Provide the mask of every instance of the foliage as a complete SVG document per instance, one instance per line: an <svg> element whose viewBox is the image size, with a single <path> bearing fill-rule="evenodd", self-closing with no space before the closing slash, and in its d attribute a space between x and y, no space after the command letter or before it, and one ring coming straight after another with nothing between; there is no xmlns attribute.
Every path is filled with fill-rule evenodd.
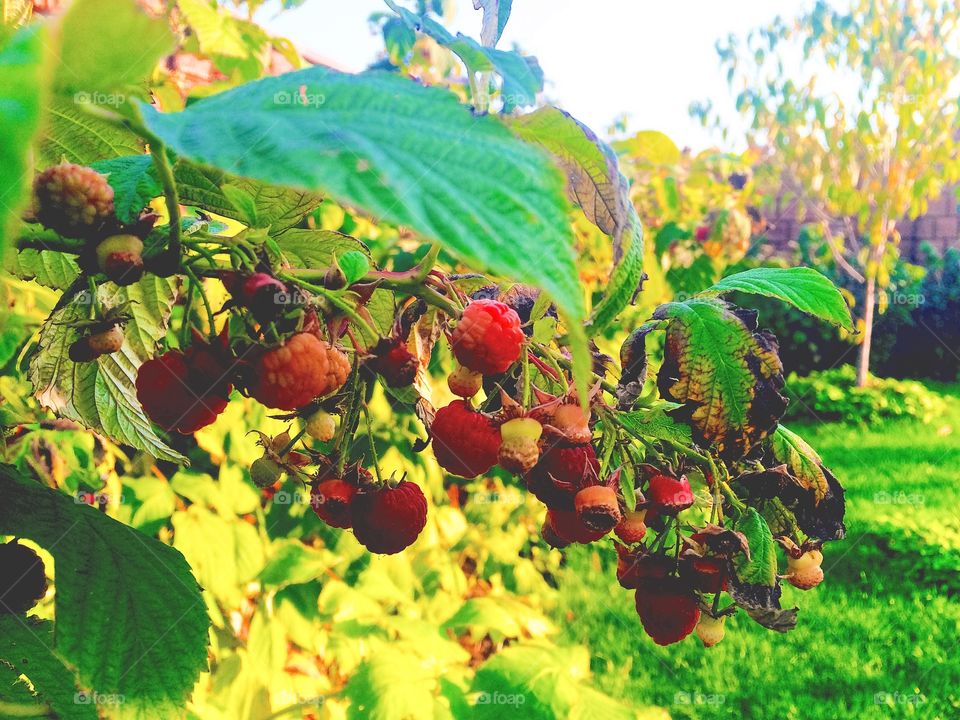
<svg viewBox="0 0 960 720"><path fill-rule="evenodd" d="M563 557L555 546L578 538L558 523L565 512L579 532L597 529L552 496L543 543L536 537L542 508L522 489L555 446L582 454L581 489L608 497L604 534L630 509L650 510L648 539L627 550L671 565L671 580L708 614L744 612L766 627L785 632L797 623L797 609L780 607L779 545L797 557L843 536L843 490L811 449L783 428L782 365L776 340L724 297L736 291L776 298L830 323L850 327L847 305L825 277L805 268L749 270L720 278L721 262L695 292L659 307L634 326L628 310L640 289L645 253L642 225L615 153L579 121L540 99L542 76L534 59L495 48L511 3L485 3L480 42L446 32L425 5L384 20L390 66L352 76L320 67L267 72L282 42L204 2L180 0L176 15L156 17L124 0L78 0L66 11L57 39L71 64L49 63L43 137L13 132L14 160L33 154L40 172L68 157L100 170L97 198L113 196L113 210L67 237L17 212L3 281L15 318L3 327L4 491L0 534L35 541L52 571L54 594L38 606L44 650L11 665L32 683L17 712L61 709L63 694L73 686L92 692L99 713L120 717L169 717L185 704L195 717L255 719L286 714L315 715L318 705L355 718L462 718L500 714L502 703L524 704L532 717L639 717L642 713L590 687L586 649L552 643L560 628L546 618ZM450 401L453 358L475 384L461 410L497 452L476 481L455 480L426 452L438 408ZM606 244L611 260L586 303L577 259L585 232ZM396 71L417 63L424 42L442 46L452 64L429 84ZM744 243L737 199L719 202L708 223L733 246ZM721 568L729 593L680 579L697 556ZM169 72L185 54L202 56L216 69L199 86ZM370 554L359 524L406 539L393 555ZM686 222L713 202L692 180L679 216ZM647 336L664 337L664 360L647 383ZM760 499L741 489L766 471L783 482ZM595 343L624 339L618 321L631 324L618 367ZM682 498L653 498L653 477L687 488ZM15 49L49 24L40 19L12 34ZM780 466L785 436L801 459ZM88 206L83 187L59 211ZM89 171L66 164L56 172L89 178Z"/></svg>
<svg viewBox="0 0 960 720"><path fill-rule="evenodd" d="M937 393L929 391L922 383L909 380L883 379L872 377L867 387L856 387L856 373L850 365L834 369L814 372L803 378L793 374L787 378L785 390L790 402L786 417L809 420L846 422L852 424L873 423L886 418L910 418L930 424L944 412L944 401Z"/></svg>

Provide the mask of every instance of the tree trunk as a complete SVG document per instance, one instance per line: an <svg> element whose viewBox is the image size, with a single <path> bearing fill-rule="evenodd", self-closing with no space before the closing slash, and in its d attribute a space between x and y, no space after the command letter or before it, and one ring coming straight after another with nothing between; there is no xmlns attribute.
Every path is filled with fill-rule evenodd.
<svg viewBox="0 0 960 720"><path fill-rule="evenodd" d="M871 347L876 301L876 272L868 274L866 282L866 290L863 319L864 323L864 336L859 351L857 370L857 387L866 387L868 380Z"/></svg>

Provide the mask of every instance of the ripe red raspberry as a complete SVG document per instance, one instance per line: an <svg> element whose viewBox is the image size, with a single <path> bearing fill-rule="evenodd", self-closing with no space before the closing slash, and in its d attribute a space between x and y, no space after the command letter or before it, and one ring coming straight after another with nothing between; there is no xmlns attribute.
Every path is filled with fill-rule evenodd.
<svg viewBox="0 0 960 720"><path fill-rule="evenodd" d="M394 487L385 487L367 490L356 495L351 506L351 522L356 539L371 552L383 554L392 554L402 551L416 540L426 523L427 505L424 494L417 484L403 480Z"/></svg>
<svg viewBox="0 0 960 720"><path fill-rule="evenodd" d="M493 300L474 300L468 304L451 337L451 348L456 358L463 366L486 375L502 374L520 357L521 347L525 337L517 313L506 304Z"/></svg>
<svg viewBox="0 0 960 720"><path fill-rule="evenodd" d="M189 434L212 423L225 408L232 388L230 380L231 364L222 349L200 342L188 347L186 351L171 350L142 364L138 372L136 381L137 397L147 415L158 425L166 430Z"/></svg>
<svg viewBox="0 0 960 720"><path fill-rule="evenodd" d="M625 513L622 520L616 527L614 531L618 538L628 545L632 545L641 542L644 538L646 531L646 526L645 522L646 514L645 510L641 509L634 511Z"/></svg>
<svg viewBox="0 0 960 720"><path fill-rule="evenodd" d="M501 440L499 431L495 428L488 417L473 410L468 403L462 400L456 400L438 411L430 429L433 437L433 451L438 463L449 473L468 478L476 477L489 471L497 461Z"/></svg>
<svg viewBox="0 0 960 720"><path fill-rule="evenodd" d="M301 332L289 338L284 344L260 354L254 361L253 381L250 390L252 396L267 407L285 410L294 410L306 405L313 399L330 393L344 384L350 371L350 362L342 351L322 341L313 334Z"/></svg>
<svg viewBox="0 0 960 720"><path fill-rule="evenodd" d="M501 443L498 458L499 464L507 471L521 475L531 470L538 462L540 455L539 442L543 429L542 425L535 419L528 417L518 417L507 421L500 427Z"/></svg>
<svg viewBox="0 0 960 720"><path fill-rule="evenodd" d="M602 538L607 532L593 530L585 526L580 520L575 512L548 509L546 518L551 530L561 539L573 543L588 544Z"/></svg>
<svg viewBox="0 0 960 720"><path fill-rule="evenodd" d="M112 281L121 286L131 285L139 280L143 274L144 263L142 258L143 244L139 238L133 235L123 234L108 237L97 245L96 252L98 267Z"/></svg>
<svg viewBox="0 0 960 720"><path fill-rule="evenodd" d="M400 337L392 336L381 339L373 349L373 357L366 361L367 366L375 372L381 375L388 386L398 388L409 386L414 382L419 366L419 360L410 350L405 342Z"/></svg>
<svg viewBox="0 0 960 720"><path fill-rule="evenodd" d="M657 645L669 645L680 641L692 633L700 618L700 612L697 595L682 581L675 577L667 577L655 582L643 584L636 592L636 609L645 630Z"/></svg>
<svg viewBox="0 0 960 720"><path fill-rule="evenodd" d="M604 533L608 532L618 525L622 518L618 499L614 489L606 485L595 485L580 489L575 498L575 508L578 519L588 529Z"/></svg>
<svg viewBox="0 0 960 720"><path fill-rule="evenodd" d="M0 545L0 613L11 614L24 614L45 596L47 586L44 566L40 557L30 548L20 544L15 541Z"/></svg>
<svg viewBox="0 0 960 720"><path fill-rule="evenodd" d="M87 167L64 162L40 172L35 180L34 188L37 204L37 219L45 226L66 237L87 238L114 214L114 192L104 176Z"/></svg>
<svg viewBox="0 0 960 720"><path fill-rule="evenodd" d="M527 489L548 507L560 510L573 511L575 494L581 489L596 482L599 472L599 463L592 445L550 445L545 448L533 469L524 476Z"/></svg>
<svg viewBox="0 0 960 720"><path fill-rule="evenodd" d="M351 527L351 520L352 504L357 492L357 487L339 478L331 478L313 484L311 488L310 501L312 509L319 518L332 527L345 529Z"/></svg>
<svg viewBox="0 0 960 720"><path fill-rule="evenodd" d="M694 505L694 498L690 484L686 476L675 478L658 472L649 480L649 499L653 508L661 514L674 515Z"/></svg>

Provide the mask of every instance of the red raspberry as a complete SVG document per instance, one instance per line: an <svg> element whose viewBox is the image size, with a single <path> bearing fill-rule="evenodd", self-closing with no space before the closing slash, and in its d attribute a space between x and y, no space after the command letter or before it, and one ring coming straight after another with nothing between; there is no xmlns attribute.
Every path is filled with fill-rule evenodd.
<svg viewBox="0 0 960 720"><path fill-rule="evenodd" d="M13 541L0 545L0 614L24 614L45 596L47 586L44 566L40 557L30 548Z"/></svg>
<svg viewBox="0 0 960 720"><path fill-rule="evenodd" d="M617 577L621 586L627 589L636 589L645 584L665 578L675 569L675 562L666 556L651 554L643 548L632 550L619 543L615 543L618 556Z"/></svg>
<svg viewBox="0 0 960 720"><path fill-rule="evenodd" d="M142 258L143 244L139 238L133 235L123 234L109 237L98 244L96 248L96 254L99 269L112 281L121 286L127 286L139 281L143 274L144 263Z"/></svg>
<svg viewBox="0 0 960 720"><path fill-rule="evenodd" d="M652 507L662 514L675 515L681 511L690 507L694 504L694 498L689 481L686 476L682 476L678 479L658 472L649 481L649 497Z"/></svg>
<svg viewBox="0 0 960 720"><path fill-rule="evenodd" d="M560 510L573 511L576 493L588 485L595 483L600 469L593 445L552 445L544 449L536 466L524 476L527 489L548 507Z"/></svg>
<svg viewBox="0 0 960 720"><path fill-rule="evenodd" d="M225 408L232 388L229 377L231 369L229 361L221 348L216 348L206 343L196 343L185 351L171 350L142 364L136 378L137 397L147 415L158 425L166 430L189 434L212 423Z"/></svg>
<svg viewBox="0 0 960 720"><path fill-rule="evenodd" d="M367 360L367 366L375 372L381 375L388 386L398 388L409 386L414 382L419 366L419 360L409 349L406 343L399 337L394 336L381 339L373 349L373 357Z"/></svg>
<svg viewBox="0 0 960 720"><path fill-rule="evenodd" d="M521 347L525 338L517 312L505 304L494 300L474 300L468 304L451 337L451 347L454 355L463 366L486 375L502 374L520 357Z"/></svg>
<svg viewBox="0 0 960 720"><path fill-rule="evenodd" d="M680 641L692 633L700 618L700 612L697 595L677 577L666 577L655 583L643 584L636 592L636 609L645 630L657 645L669 645Z"/></svg>
<svg viewBox="0 0 960 720"><path fill-rule="evenodd" d="M575 511L582 525L590 530L606 533L618 525L622 518L621 512L615 490L607 485L594 485L581 489L575 497Z"/></svg>
<svg viewBox="0 0 960 720"><path fill-rule="evenodd" d="M351 507L351 518L353 530L357 540L371 552L383 554L393 554L401 551L413 543L425 526L427 511L426 499L420 487L414 483L403 480L394 487L383 487L359 493L354 497Z"/></svg>
<svg viewBox="0 0 960 720"><path fill-rule="evenodd" d="M727 580L728 570L725 562L718 558L701 557L692 553L681 558L679 569L681 578L685 579L691 586L705 593L717 593L727 589Z"/></svg>
<svg viewBox="0 0 960 720"><path fill-rule="evenodd" d="M259 272L251 275L241 282L234 282L230 288L232 293L244 307L248 308L258 323L266 323L280 316L286 307L292 304L293 298L286 285L267 273Z"/></svg>
<svg viewBox="0 0 960 720"><path fill-rule="evenodd" d="M440 466L450 473L468 478L476 477L487 472L496 464L501 441L499 432L493 425L488 417L473 410L468 403L462 400L456 400L438 411L431 427L434 454Z"/></svg>
<svg viewBox="0 0 960 720"><path fill-rule="evenodd" d="M339 478L333 478L312 484L310 499L312 509L319 518L332 527L339 528L351 528L351 521L352 503L357 493L357 487Z"/></svg>
<svg viewBox="0 0 960 720"><path fill-rule="evenodd" d="M285 410L294 410L306 405L313 399L330 393L344 384L350 371L350 362L342 351L322 341L313 334L301 332L292 336L281 346L264 352L255 359L252 385L250 391L253 397L267 407Z"/></svg>
<svg viewBox="0 0 960 720"><path fill-rule="evenodd" d="M571 512L548 509L547 514L547 521L552 531L561 539L573 543L588 544L600 539L605 535L607 531L597 531L586 527L580 520L575 512Z"/></svg>
<svg viewBox="0 0 960 720"><path fill-rule="evenodd" d="M114 214L114 192L104 176L87 167L64 162L40 172L35 180L34 187L37 204L37 219L45 226L67 237L85 238L94 232Z"/></svg>

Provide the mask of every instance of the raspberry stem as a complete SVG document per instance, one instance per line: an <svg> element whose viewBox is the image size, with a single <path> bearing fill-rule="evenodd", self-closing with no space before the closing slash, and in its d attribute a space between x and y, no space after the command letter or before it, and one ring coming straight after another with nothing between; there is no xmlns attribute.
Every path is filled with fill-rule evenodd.
<svg viewBox="0 0 960 720"><path fill-rule="evenodd" d="M377 478L378 484L382 485L383 481L380 470L378 457L372 432L372 428L368 408L364 403L363 410L366 432L372 456L374 470Z"/></svg>
<svg viewBox="0 0 960 720"><path fill-rule="evenodd" d="M207 316L209 325L209 332L211 337L215 337L216 333L215 322L215 318L210 301L203 287L202 282L198 277L192 268L184 268L184 272L193 283L203 302Z"/></svg>
<svg viewBox="0 0 960 720"><path fill-rule="evenodd" d="M169 219L170 232L168 242L168 249L179 256L181 249L181 233L180 208L178 192L172 169L166 154L166 149L162 142L158 142L155 138L151 145L151 157L156 168L164 193Z"/></svg>

